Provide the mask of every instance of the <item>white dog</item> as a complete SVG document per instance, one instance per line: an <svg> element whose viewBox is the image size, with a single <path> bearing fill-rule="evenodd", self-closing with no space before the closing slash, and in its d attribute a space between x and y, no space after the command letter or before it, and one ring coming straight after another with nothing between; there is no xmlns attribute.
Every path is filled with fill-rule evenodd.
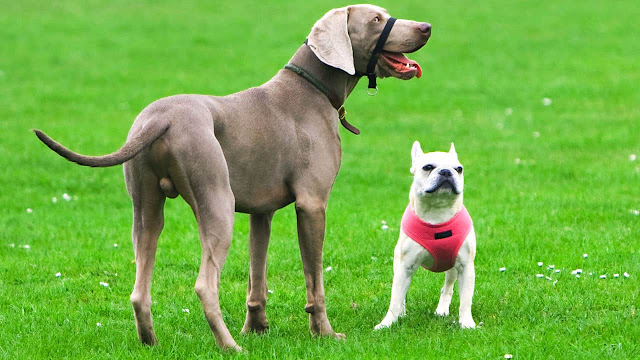
<svg viewBox="0 0 640 360"><path fill-rule="evenodd" d="M409 204L403 216L399 239L394 252L394 273L390 306L386 316L374 329L386 328L398 320L398 316L405 316L405 298L414 272L421 266L435 272L446 271L445 282L435 314L442 316L448 315L455 280L460 277L460 294L459 323L462 328L476 328L471 311L475 279L474 260L476 252L476 239L471 219L463 204L463 189L464 183L463 170L453 144L448 152L433 152L424 154L418 141L413 143L411 172L414 176L409 197Z"/></svg>

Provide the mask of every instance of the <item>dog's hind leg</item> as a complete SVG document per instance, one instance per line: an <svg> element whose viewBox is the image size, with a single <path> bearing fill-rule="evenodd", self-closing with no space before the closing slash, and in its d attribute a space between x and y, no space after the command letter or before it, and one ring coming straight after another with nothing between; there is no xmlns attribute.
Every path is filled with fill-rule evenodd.
<svg viewBox="0 0 640 360"><path fill-rule="evenodd" d="M267 268L267 250L269 242L273 212L265 214L254 214L250 215L250 233L249 237L250 267L249 280L247 294L247 316L241 333L247 333L251 332L262 333L269 329L265 311L268 290L266 278Z"/></svg>
<svg viewBox="0 0 640 360"><path fill-rule="evenodd" d="M450 304L452 299L453 291L454 284L458 277L458 270L454 267L445 272L445 281L444 285L441 290L441 295L436 309L435 314L441 316L448 316L449 314Z"/></svg>
<svg viewBox="0 0 640 360"><path fill-rule="evenodd" d="M231 335L223 320L219 300L219 288L220 274L227 256L232 238L235 208L235 199L230 186L229 173L223 152L211 129L193 126L181 129L179 136L185 137L172 140L171 154L179 166L171 167L169 174L175 185L178 192L192 208L197 221L202 250L201 264L198 277L195 284L195 291L201 301L205 316L219 346L224 349L241 350Z"/></svg>
<svg viewBox="0 0 640 360"><path fill-rule="evenodd" d="M150 289L158 238L162 230L164 221L163 212L165 197L159 186L159 179L152 173L151 169L144 169L141 158L136 158L125 164L124 169L127 186L133 205L133 226L132 237L135 255L136 269L136 278L134 288L130 298L133 307L138 336L141 342L147 345L155 345L157 341L153 328L151 309L151 300Z"/></svg>

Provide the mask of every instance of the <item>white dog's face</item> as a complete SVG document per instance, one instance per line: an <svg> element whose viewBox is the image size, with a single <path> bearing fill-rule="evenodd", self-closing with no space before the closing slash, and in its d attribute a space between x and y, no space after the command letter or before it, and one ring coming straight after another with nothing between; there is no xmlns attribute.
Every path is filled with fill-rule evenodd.
<svg viewBox="0 0 640 360"><path fill-rule="evenodd" d="M464 185L463 167L459 161L453 142L449 152L437 152L423 153L419 142L415 141L411 152L412 158L412 162L411 173L414 174L414 181L412 187L413 191L420 197L457 197L462 194Z"/></svg>

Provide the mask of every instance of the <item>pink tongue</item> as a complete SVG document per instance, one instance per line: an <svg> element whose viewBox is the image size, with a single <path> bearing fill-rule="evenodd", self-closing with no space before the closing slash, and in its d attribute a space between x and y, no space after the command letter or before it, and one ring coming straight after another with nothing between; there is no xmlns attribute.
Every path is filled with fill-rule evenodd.
<svg viewBox="0 0 640 360"><path fill-rule="evenodd" d="M385 50L384 56L394 60L402 64L394 64L397 70L401 71L406 69L405 64L413 65L416 67L417 71L416 77L419 78L422 76L422 71L420 65L415 61L407 58L404 54L400 53L386 52Z"/></svg>

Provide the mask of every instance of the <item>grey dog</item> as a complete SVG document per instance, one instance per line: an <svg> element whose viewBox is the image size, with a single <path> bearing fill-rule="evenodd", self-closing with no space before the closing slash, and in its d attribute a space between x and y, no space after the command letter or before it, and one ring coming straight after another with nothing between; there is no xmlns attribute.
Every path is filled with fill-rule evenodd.
<svg viewBox="0 0 640 360"><path fill-rule="evenodd" d="M305 311L309 314L310 330L313 335L345 337L334 331L327 318L322 270L322 252L325 230L325 212L329 195L341 163L341 144L338 129L338 120L347 126L342 105L364 73L385 25L391 18L384 9L370 5L355 5L329 11L313 27L305 44L295 53L288 66L263 85L223 97L200 95L178 95L157 100L145 108L136 118L124 145L114 153L102 156L85 156L67 149L40 131L35 131L40 140L64 158L84 166L103 167L124 164L125 183L133 204L133 243L136 265L136 279L131 297L139 339L145 344L152 345L158 343L152 324L150 287L158 238L163 228L163 210L165 199L181 195L192 209L197 221L202 250L201 265L194 289L201 301L206 318L220 347L241 351L223 321L219 303L219 277L230 246L235 211L250 214L250 267L246 319L242 332L263 332L268 329L265 308L267 300L266 263L272 216L277 210L295 201L299 244L304 270L307 293ZM370 75L408 79L422 74L419 65L401 53L419 50L431 35L431 25L408 20L396 20Z"/></svg>

